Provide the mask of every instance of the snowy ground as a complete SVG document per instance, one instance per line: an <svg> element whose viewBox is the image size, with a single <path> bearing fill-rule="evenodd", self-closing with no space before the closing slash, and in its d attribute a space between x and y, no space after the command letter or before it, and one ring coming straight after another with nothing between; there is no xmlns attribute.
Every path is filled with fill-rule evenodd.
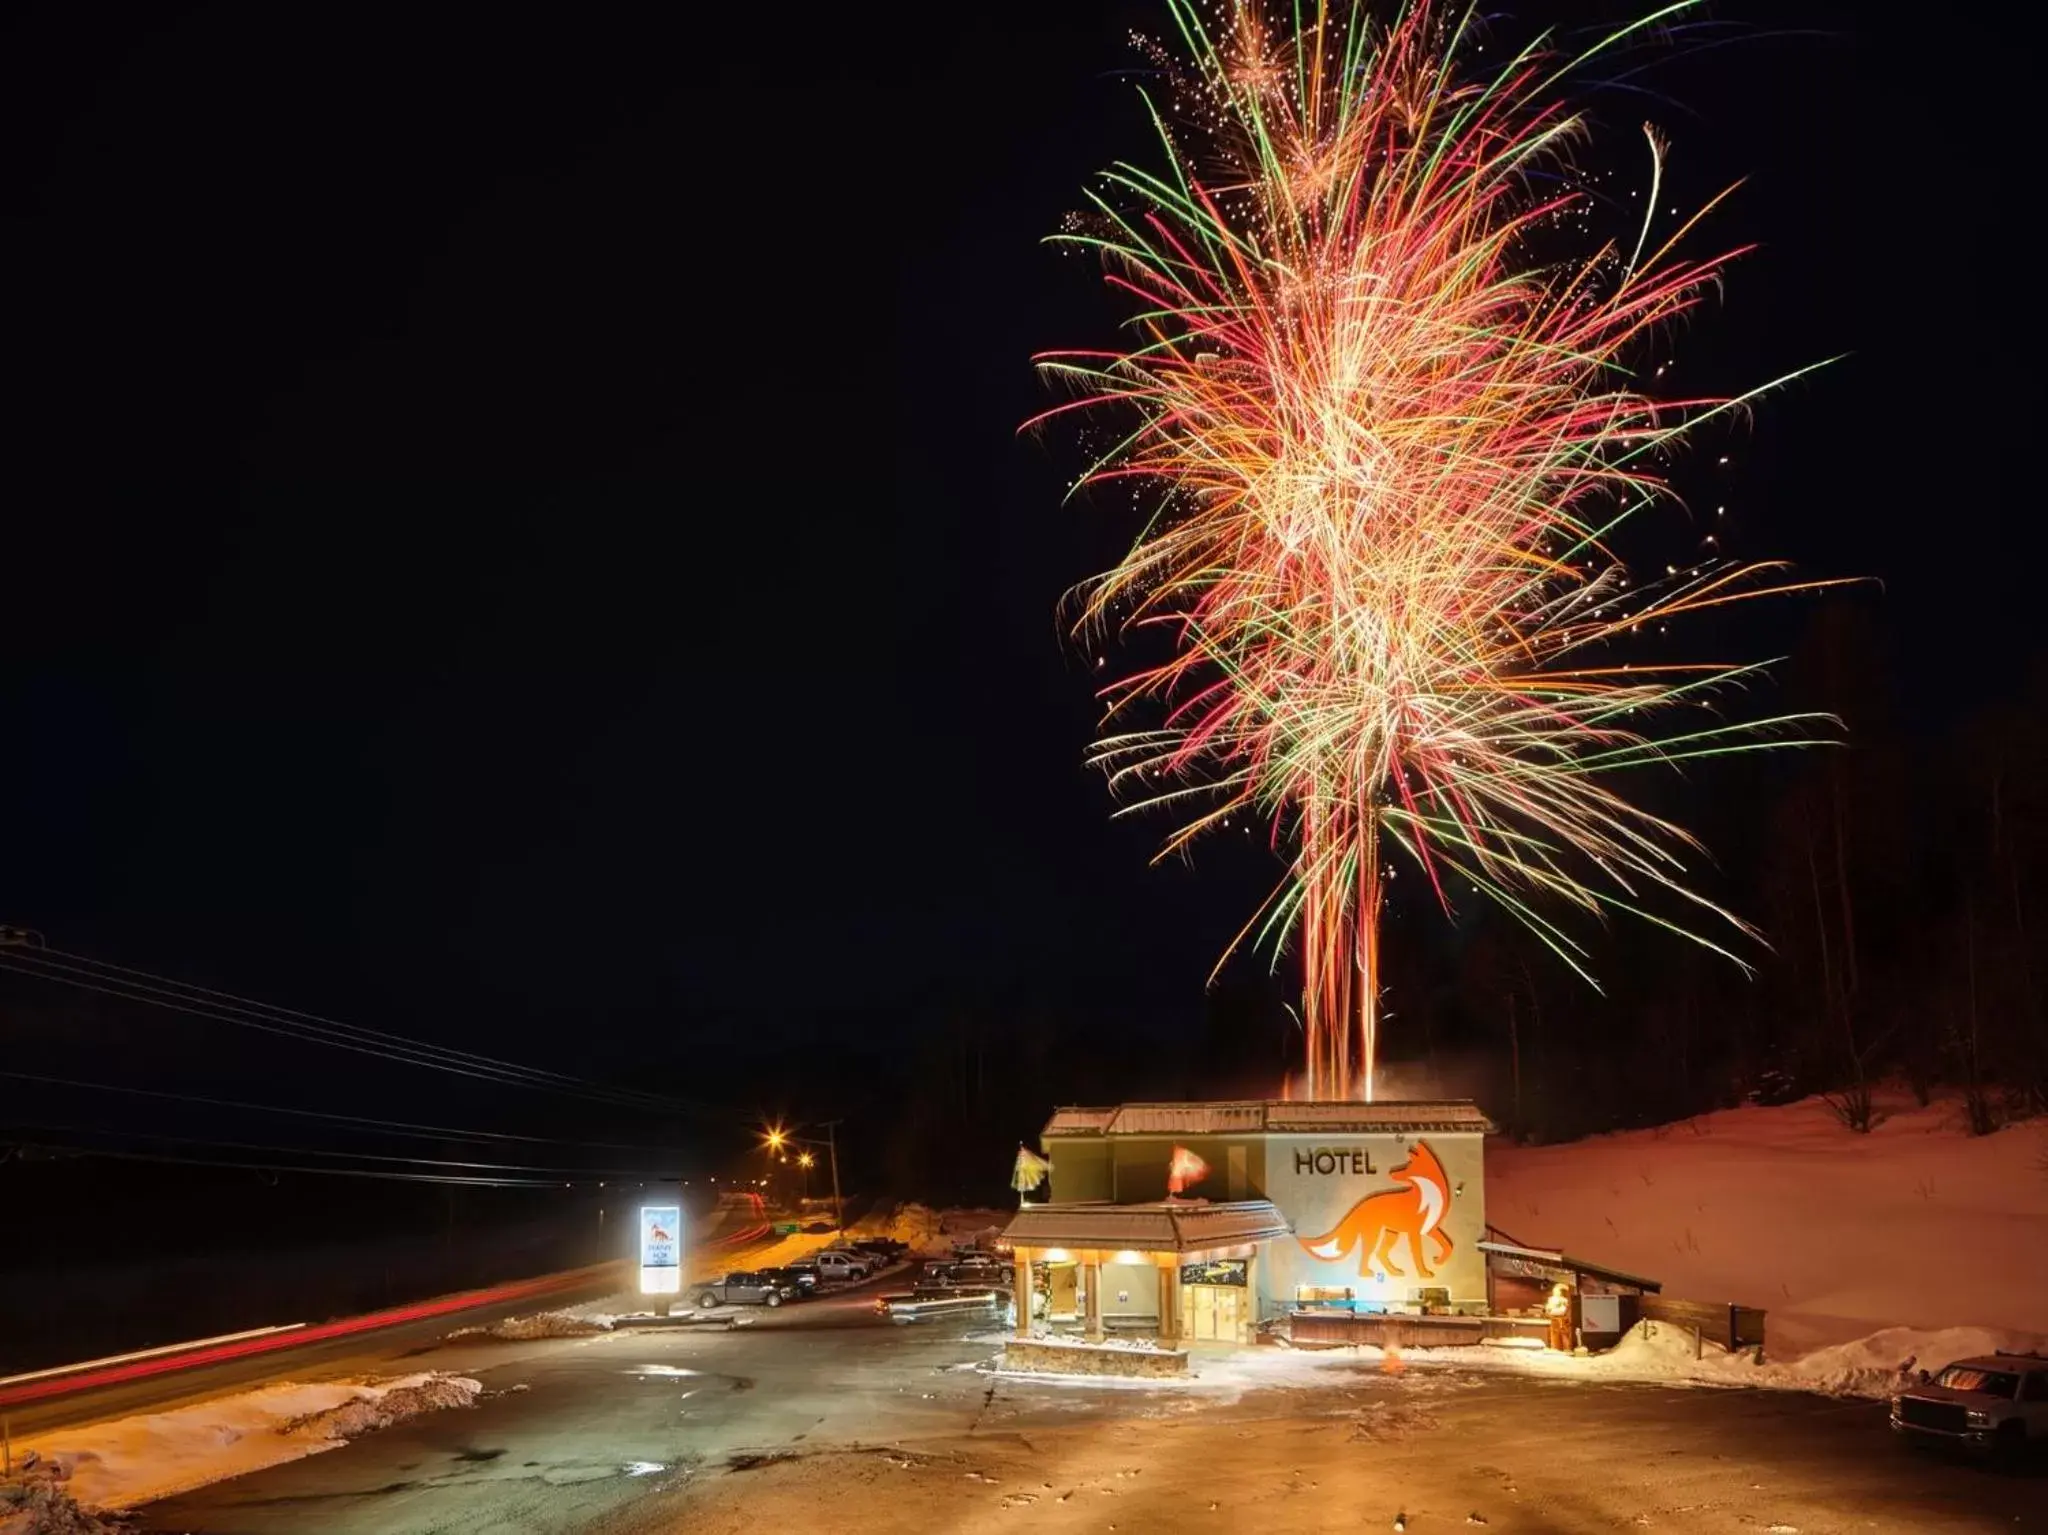
<svg viewBox="0 0 2048 1535"><path fill-rule="evenodd" d="M905 1242L913 1253L943 1253L955 1243L998 1232L1014 1215L1014 1209L962 1208L937 1209L912 1201L854 1223L850 1233L856 1237L880 1237Z"/></svg>
<svg viewBox="0 0 2048 1535"><path fill-rule="evenodd" d="M1903 1092L1883 1099L1888 1116L1869 1136L1849 1133L1818 1098L1783 1107L1734 1109L1671 1126L1546 1147L1490 1147L1487 1176L1487 1218L1521 1242L1570 1252L1660 1280L1671 1297L1765 1307L1771 1355L1788 1358L1891 1328L1984 1328L2011 1334L2048 1334L2048 1121L2027 1122L1981 1138L1963 1133L1958 1106L1940 1101L1922 1110Z"/></svg>
<svg viewBox="0 0 2048 1535"><path fill-rule="evenodd" d="M1733 1355L1709 1343L1698 1348L1689 1330L1644 1322L1607 1353L1573 1356L1511 1343L1387 1351L1371 1346L1324 1349L1263 1348L1225 1352L1195 1351L1188 1376L1136 1379L1095 1376L1016 1376L1082 1390L1189 1392L1233 1399L1251 1390L1313 1390L1371 1367L1388 1374L1449 1369L1509 1373L1560 1381L1732 1387L1803 1391L1833 1396L1884 1399L1915 1369L1936 1369L1957 1358L2008 1348L2048 1348L2048 1338L1972 1328L1925 1329L1891 1328L1845 1344L1832 1345L1788 1361L1757 1362L1746 1352ZM977 1336L993 1347L1005 1336L991 1331Z"/></svg>
<svg viewBox="0 0 2048 1535"><path fill-rule="evenodd" d="M315 1454L396 1416L476 1398L471 1369L561 1369L589 1396L571 1416L626 1410L597 1354L681 1352L682 1395L701 1413L699 1352L744 1348L745 1387L777 1357L788 1378L758 1405L776 1408L778 1437L811 1465L776 1469L750 1496L737 1483L691 1509L690 1528L760 1527L759 1514L819 1496L822 1477L901 1476L922 1486L918 1518L1029 1517L1096 1529L1072 1500L1129 1495L1140 1461L1111 1466L1086 1432L1064 1448L1081 1480L1056 1489L956 1448L890 1459L857 1447L878 1429L873 1403L957 1405L969 1434L993 1426L997 1402L1026 1391L1026 1418L1066 1401L1103 1425L1137 1422L1192 1430L1205 1413L1254 1412L1258 1423L1229 1433L1272 1436L1274 1454L1329 1415L1333 1395L1385 1389L1520 1391L1550 1387L1759 1386L1871 1399L1889 1393L1904 1371L1995 1348L2048 1345L2048 1124L2023 1125L1983 1139L1963 1134L1952 1105L1920 1110L1902 1097L1872 1136L1849 1135L1819 1102L1710 1115L1684 1125L1545 1148L1496 1147L1489 1155L1488 1216L1513 1236L1660 1278L1672 1297L1762 1305L1770 1311L1768 1363L1704 1348L1682 1329L1647 1324L1606 1355L1578 1358L1507 1346L1433 1350L1198 1350L1187 1382L990 1377L999 1331L939 1363L892 1331L823 1325L856 1299L782 1309L770 1354L741 1334L640 1334L596 1306L532 1314L459 1339L449 1375L268 1387L179 1410L53 1433L15 1448L56 1459L81 1501L118 1508ZM864 1226L933 1249L1003 1221L1003 1211L941 1212L904 1206ZM1422 1442L1429 1409L1400 1394L1364 1403L1345 1443L1386 1443L1385 1424ZM1174 1517L1263 1509L1249 1460L1218 1483L1220 1502L1172 1507ZM745 1269L789 1262L834 1240L800 1235L731 1259ZM1705 1528L1734 1510L1708 1498L1706 1467L1696 1508L1646 1512L1674 1528ZM861 1410L853 1441L834 1417L797 1417L809 1394ZM1843 1494L1814 1487L1797 1513L1811 1521ZM452 1496L478 1474L458 1446L448 1478ZM1197 1456L1240 1460L1218 1426ZM1316 1478L1299 1472L1274 1496L1307 1497ZM1770 1524L1761 1482L1741 1512ZM1837 1431L1785 1396L1807 1432ZM1660 1414L1702 1393L1654 1393ZM1769 1436L1731 1452L1769 1458ZM734 1374L734 1403L756 1403ZM364 1464L373 1489L392 1471ZM1647 1471L1635 1499L1660 1485ZM1529 1528L1590 1528L1572 1520ZM1673 1446L1688 1442L1671 1416ZM1940 1521L1872 1527L1935 1528Z"/></svg>
<svg viewBox="0 0 2048 1535"><path fill-rule="evenodd" d="M12 1442L18 1464L32 1457L59 1470L58 1480L78 1503L94 1508L125 1509L216 1481L341 1447L354 1438L423 1412L472 1405L482 1387L475 1379L429 1373L382 1380L272 1385L163 1412L98 1422Z"/></svg>

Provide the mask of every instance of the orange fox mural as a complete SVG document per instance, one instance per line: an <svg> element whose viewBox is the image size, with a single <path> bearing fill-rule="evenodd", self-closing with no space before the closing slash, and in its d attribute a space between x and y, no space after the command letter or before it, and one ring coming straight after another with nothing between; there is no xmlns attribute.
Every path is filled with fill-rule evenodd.
<svg viewBox="0 0 2048 1535"><path fill-rule="evenodd" d="M1442 1263L1454 1250L1453 1241L1439 1228L1449 1204L1452 1185L1427 1142L1417 1141L1408 1160L1389 1174L1406 1187L1373 1193L1360 1200L1328 1234L1296 1238L1311 1255L1324 1260L1342 1259L1355 1247L1360 1255L1360 1276L1378 1272L1406 1278L1406 1272L1394 1265L1390 1251L1397 1237L1405 1235L1417 1277L1434 1277L1423 1252L1425 1235L1435 1244L1435 1262Z"/></svg>

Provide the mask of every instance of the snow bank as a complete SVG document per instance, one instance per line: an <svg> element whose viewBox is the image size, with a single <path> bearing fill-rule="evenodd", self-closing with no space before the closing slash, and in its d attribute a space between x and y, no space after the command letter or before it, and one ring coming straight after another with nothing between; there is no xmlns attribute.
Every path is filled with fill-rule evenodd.
<svg viewBox="0 0 2048 1535"><path fill-rule="evenodd" d="M832 1245L838 1239L836 1234L813 1234L795 1233L783 1237L764 1248L749 1250L738 1256L721 1256L714 1250L699 1253L698 1280L714 1279L734 1270L755 1271L760 1269L790 1265Z"/></svg>
<svg viewBox="0 0 2048 1535"><path fill-rule="evenodd" d="M593 1336L611 1331L616 1318L604 1313L579 1313L557 1310L504 1319L488 1326L462 1328L448 1334L448 1341L483 1340L522 1341Z"/></svg>
<svg viewBox="0 0 2048 1535"><path fill-rule="evenodd" d="M1509 1340L1474 1346L1385 1350L1369 1345L1327 1349L1253 1348L1221 1353L1195 1352L1187 1376L1152 1379L1016 1376L1062 1387L1210 1392L1235 1397L1249 1390L1308 1390L1335 1386L1362 1372L1397 1373L1459 1369L1540 1376L1564 1381L1727 1387L1805 1391L1834 1396L1884 1399L1921 1369L1937 1369L1956 1359L2008 1349L2048 1349L2048 1338L1982 1328L1889 1329L1787 1362L1758 1364L1749 1352L1732 1354L1709 1342L1697 1351L1690 1330L1645 1321L1607 1352L1576 1357ZM1004 1343L1008 1331L971 1334L975 1342ZM1001 1371L998 1359L983 1366Z"/></svg>
<svg viewBox="0 0 2048 1535"><path fill-rule="evenodd" d="M1666 1295L1708 1302L1734 1301L1768 1310L1768 1353L1785 1359L1898 1326L1929 1330L1962 1326L2022 1334L2048 1333L2048 1122L2027 1122L1982 1138L1963 1133L1958 1105L1939 1101L1924 1110L1900 1092L1880 1099L1887 1116L1868 1136L1849 1133L1820 1098L1781 1107L1745 1107L1670 1126L1545 1147L1490 1146L1487 1173L1487 1219L1519 1241L1563 1250L1661 1280Z"/></svg>
<svg viewBox="0 0 2048 1535"><path fill-rule="evenodd" d="M472 1405L482 1385L474 1379L435 1374L388 1387L377 1393L360 1395L338 1405L311 1414L279 1430L286 1435L307 1434L342 1443L425 1412Z"/></svg>
<svg viewBox="0 0 2048 1535"><path fill-rule="evenodd" d="M31 1475L27 1479L0 1484L0 1535L124 1535L127 1526L81 1508L56 1479Z"/></svg>
<svg viewBox="0 0 2048 1535"><path fill-rule="evenodd" d="M17 1457L32 1451L55 1468L72 1498L91 1509L123 1509L337 1447L354 1437L422 1412L472 1404L482 1385L471 1378L420 1374L378 1382L346 1381L311 1385L279 1384L158 1413L84 1425L14 1442Z"/></svg>
<svg viewBox="0 0 2048 1535"><path fill-rule="evenodd" d="M953 1242L1003 1228L1015 1212L988 1208L948 1208L936 1210L919 1202L900 1203L885 1212L874 1212L850 1226L852 1237L887 1238L905 1243L912 1252L931 1253L946 1251Z"/></svg>
<svg viewBox="0 0 2048 1535"><path fill-rule="evenodd" d="M1961 1327L1927 1330L1892 1327L1851 1342L1825 1347L1788 1361L1758 1363L1748 1351L1733 1353L1708 1343L1695 1354L1695 1342L1688 1329L1648 1322L1639 1324L1610 1351L1581 1358L1540 1350L1449 1349L1407 1353L1409 1363L1458 1362L1444 1356L1495 1354L1491 1367L1566 1378L1796 1390L1846 1397L1885 1398L1919 1369L1938 1369L1955 1359L2007 1349L2048 1347L2048 1340L2001 1330Z"/></svg>

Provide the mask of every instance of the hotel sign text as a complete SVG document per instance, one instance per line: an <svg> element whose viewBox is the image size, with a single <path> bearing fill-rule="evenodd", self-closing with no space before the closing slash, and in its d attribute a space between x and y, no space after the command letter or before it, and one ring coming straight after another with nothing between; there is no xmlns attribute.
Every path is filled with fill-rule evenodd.
<svg viewBox="0 0 2048 1535"><path fill-rule="evenodd" d="M1364 1176L1377 1174L1369 1153L1364 1147L1298 1149L1294 1151L1294 1169L1297 1175L1313 1174L1324 1175L1346 1173Z"/></svg>

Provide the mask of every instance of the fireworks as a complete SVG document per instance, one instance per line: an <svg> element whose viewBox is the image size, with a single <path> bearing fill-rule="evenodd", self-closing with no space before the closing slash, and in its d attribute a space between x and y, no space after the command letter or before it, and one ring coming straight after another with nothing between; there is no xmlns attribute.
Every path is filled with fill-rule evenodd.
<svg viewBox="0 0 2048 1535"><path fill-rule="evenodd" d="M1084 632L1163 630L1172 653L1106 688L1107 728L1093 755L1130 811L1165 806L1181 815L1162 857L1236 818L1262 825L1291 862L1288 875L1240 934L1301 954L1310 1095L1372 1098L1379 1003L1379 926L1391 857L1405 855L1445 904L1474 891L1498 903L1583 975L1585 951L1559 921L1565 908L1636 913L1727 954L1712 935L1746 926L1687 887L1688 834L1627 801L1613 784L1624 770L1811 738L1812 715L1730 724L1710 708L1750 666L1629 662L1630 633L1774 590L1773 568L1712 559L1639 583L1609 548L1619 524L1670 496L1662 466L1684 432L1748 399L1651 398L1657 340L1737 252L1683 254L1704 214L1658 219L1664 147L1647 128L1648 212L1626 236L1559 259L1596 202L1576 185L1570 152L1584 131L1564 87L1585 60L1680 9L1673 5L1574 59L1534 46L1483 72L1474 18L1417 0L1383 26L1358 9L1289 7L1286 27L1239 0L1211 12L1170 0L1189 59L1149 49L1170 94L1154 108L1165 168L1113 167L1061 240L1095 252L1133 309L1129 350L1045 353L1038 365L1077 397L1044 414L1121 412L1113 438L1076 487L1134 483L1156 512L1125 560L1081 589Z"/></svg>

